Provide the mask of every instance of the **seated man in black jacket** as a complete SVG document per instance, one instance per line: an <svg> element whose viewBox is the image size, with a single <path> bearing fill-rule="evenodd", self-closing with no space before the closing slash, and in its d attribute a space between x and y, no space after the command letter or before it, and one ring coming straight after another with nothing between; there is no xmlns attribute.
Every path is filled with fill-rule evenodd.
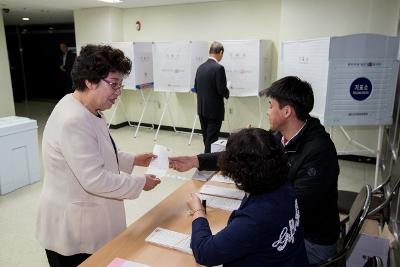
<svg viewBox="0 0 400 267"><path fill-rule="evenodd" d="M288 156L289 162L289 181L293 186L299 203L300 215L300 220L304 228L305 242L309 263L316 264L328 259L336 253L336 244L339 234L339 214L337 206L337 187L339 168L336 149L328 134L318 120L309 115L314 105L314 97L310 84L296 77L288 76L273 83L270 88L260 92L269 99L268 115L270 128L276 132L276 140L281 143ZM195 167L201 170L217 170L218 153L210 153L187 157L170 157L170 166L179 171L186 171Z"/></svg>

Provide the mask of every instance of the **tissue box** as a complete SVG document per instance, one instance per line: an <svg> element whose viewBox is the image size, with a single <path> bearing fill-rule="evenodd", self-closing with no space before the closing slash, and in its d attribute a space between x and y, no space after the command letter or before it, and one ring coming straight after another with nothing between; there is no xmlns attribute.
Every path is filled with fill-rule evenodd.
<svg viewBox="0 0 400 267"><path fill-rule="evenodd" d="M225 139L221 139L219 140L218 140L211 144L211 153L216 152L224 151L226 146L227 140Z"/></svg>

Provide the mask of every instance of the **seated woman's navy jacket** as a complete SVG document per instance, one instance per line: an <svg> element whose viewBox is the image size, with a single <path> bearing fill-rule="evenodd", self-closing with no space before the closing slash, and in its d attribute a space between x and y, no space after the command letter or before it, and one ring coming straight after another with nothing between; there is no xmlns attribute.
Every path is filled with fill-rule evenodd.
<svg viewBox="0 0 400 267"><path fill-rule="evenodd" d="M191 247L196 261L200 264L210 266L222 264L227 267L234 266L243 266L250 267L261 266L265 267L270 266L291 266L302 267L308 265L304 242L303 230L300 224L299 212L293 189L287 183L275 191L266 193L259 195L250 195L244 198L238 210L234 211L229 218L227 226L215 235L212 235L207 219L201 217L193 221L192 226L192 232Z"/></svg>

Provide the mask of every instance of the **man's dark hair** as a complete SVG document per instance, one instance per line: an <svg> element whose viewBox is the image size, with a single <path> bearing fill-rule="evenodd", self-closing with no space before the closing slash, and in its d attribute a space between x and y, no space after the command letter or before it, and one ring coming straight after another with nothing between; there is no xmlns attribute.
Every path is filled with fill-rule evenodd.
<svg viewBox="0 0 400 267"><path fill-rule="evenodd" d="M232 178L238 188L255 195L273 191L277 189L283 184L287 182L288 170L286 155L279 144L274 138L271 132L258 128L246 128L230 136L227 143L226 151L221 154L218 161L218 165L223 175Z"/></svg>
<svg viewBox="0 0 400 267"><path fill-rule="evenodd" d="M309 114L313 108L314 104L314 98L313 91L311 86L308 82L304 81L299 78L295 76L287 76L276 81L268 88L261 91L260 94L275 99L279 104L280 109L284 106L288 105L293 107L296 113L298 119L304 121L309 117Z"/></svg>
<svg viewBox="0 0 400 267"><path fill-rule="evenodd" d="M105 45L87 45L82 47L79 55L75 60L71 74L73 85L73 89L83 91L86 89L85 80L97 84L103 79L107 77L110 72L118 72L125 76L129 75L132 65L131 60L125 56L121 50L112 48L111 46Z"/></svg>
<svg viewBox="0 0 400 267"><path fill-rule="evenodd" d="M224 52L224 48L222 44L216 41L214 41L211 45L209 50L209 54L217 54L221 53L222 50L222 54Z"/></svg>

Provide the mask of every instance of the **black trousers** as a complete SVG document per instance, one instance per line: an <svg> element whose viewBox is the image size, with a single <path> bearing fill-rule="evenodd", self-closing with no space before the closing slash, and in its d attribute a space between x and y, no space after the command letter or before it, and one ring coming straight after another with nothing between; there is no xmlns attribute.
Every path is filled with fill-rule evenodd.
<svg viewBox="0 0 400 267"><path fill-rule="evenodd" d="M223 121L206 118L202 117L204 116L199 115L203 138L203 142L205 147L204 153L210 153L211 151L211 144L216 141L217 141L222 123L222 122Z"/></svg>
<svg viewBox="0 0 400 267"><path fill-rule="evenodd" d="M49 250L46 249L46 253L50 267L75 267L77 266L88 258L92 254L86 254L82 253L69 256L64 256L56 252Z"/></svg>

